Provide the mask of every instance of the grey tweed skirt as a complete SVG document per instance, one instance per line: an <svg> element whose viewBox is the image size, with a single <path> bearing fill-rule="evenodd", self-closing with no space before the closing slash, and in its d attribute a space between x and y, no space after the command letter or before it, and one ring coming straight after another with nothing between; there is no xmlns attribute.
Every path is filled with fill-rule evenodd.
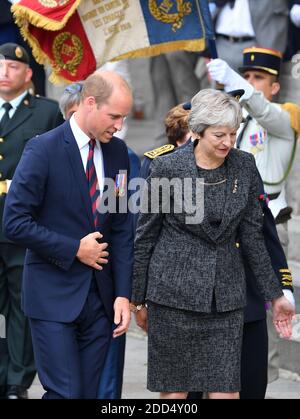
<svg viewBox="0 0 300 419"><path fill-rule="evenodd" d="M243 309L224 313L199 313L181 310L159 305L148 301L148 381L147 386L150 391L161 392L188 392L192 391L215 392L240 392L240 371L243 325Z"/></svg>

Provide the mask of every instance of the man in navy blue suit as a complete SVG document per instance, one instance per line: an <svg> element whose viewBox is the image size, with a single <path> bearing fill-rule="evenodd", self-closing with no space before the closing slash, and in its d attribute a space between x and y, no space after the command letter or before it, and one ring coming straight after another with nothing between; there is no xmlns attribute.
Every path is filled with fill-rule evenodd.
<svg viewBox="0 0 300 419"><path fill-rule="evenodd" d="M117 325L112 337L120 336L127 331L130 319L129 300L131 292L133 237L131 224L128 212L120 210L124 185L126 190L125 171L129 172L128 152L124 142L114 137L115 133L122 128L123 120L129 113L132 105L132 94L126 82L114 72L98 72L88 77L84 83L80 105L76 113L61 126L29 141L14 176L6 201L4 217L4 230L8 238L27 248L23 278L23 310L30 320L36 365L41 383L46 391L43 398L96 398L98 385L111 335L112 321ZM106 184L105 178L116 181L115 193L116 211L98 211Z"/></svg>

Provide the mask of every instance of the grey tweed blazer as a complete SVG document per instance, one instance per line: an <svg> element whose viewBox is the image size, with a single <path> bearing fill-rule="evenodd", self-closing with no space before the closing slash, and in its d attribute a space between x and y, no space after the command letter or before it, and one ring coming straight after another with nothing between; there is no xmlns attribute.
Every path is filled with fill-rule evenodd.
<svg viewBox="0 0 300 419"><path fill-rule="evenodd" d="M164 213L162 205L157 213L141 213L138 222L135 244L135 256L132 301L141 303L147 300L171 307L199 312L210 312L214 292L217 311L222 312L243 308L246 304L246 295L245 276L241 251L236 242L237 234L243 245L243 250L256 277L259 289L266 302L282 295L281 287L272 268L270 259L265 246L262 231L263 214L258 198L259 192L259 175L256 168L254 157L250 154L233 148L226 159L227 180L226 193L226 201L223 218L216 234L205 219L197 224L186 224L186 216L191 215L184 210L180 213L175 212L172 204L174 199L183 199L183 196L171 190L171 209L169 213ZM153 160L150 176L147 180L149 186L153 178L190 178L194 179L192 190L193 200L196 195L195 179L197 178L197 169L194 153L194 143L191 143L172 154ZM145 193L144 199L151 201L151 193Z"/></svg>
<svg viewBox="0 0 300 419"><path fill-rule="evenodd" d="M288 26L289 16L288 0L249 0L249 5L252 23L254 28L257 43L256 44L263 47L276 49L284 53L287 45Z"/></svg>

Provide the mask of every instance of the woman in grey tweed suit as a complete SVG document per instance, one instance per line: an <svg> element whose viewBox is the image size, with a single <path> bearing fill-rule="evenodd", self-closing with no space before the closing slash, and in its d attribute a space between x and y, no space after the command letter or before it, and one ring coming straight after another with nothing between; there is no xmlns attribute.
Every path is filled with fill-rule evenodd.
<svg viewBox="0 0 300 419"><path fill-rule="evenodd" d="M272 301L275 323L278 331L288 338L291 332L290 321L294 309L285 298L271 265L262 234L262 212L258 198L259 179L254 159L250 154L233 149L236 131L241 121L241 108L236 100L222 92L207 89L199 92L192 100L192 108L189 119L189 125L196 141L172 154L153 160L151 176L147 180L150 192L144 194L144 198L153 204L158 187L153 185L155 178L177 179L179 183L185 179L193 179L192 196L198 207L204 204L204 219L191 224L187 217L191 215L183 204L183 211L177 211L185 193L170 191L170 212L163 206L164 194L158 199L159 208L141 213L138 223L135 247L135 263L132 302L139 310L146 300L148 308L142 308L137 315L137 324L148 330L148 388L152 391L169 392L206 391L211 398L237 398L240 387L240 363L244 307L246 303L243 261L236 239L238 234L257 280L259 288L266 301ZM196 195L196 181L205 190L203 203Z"/></svg>

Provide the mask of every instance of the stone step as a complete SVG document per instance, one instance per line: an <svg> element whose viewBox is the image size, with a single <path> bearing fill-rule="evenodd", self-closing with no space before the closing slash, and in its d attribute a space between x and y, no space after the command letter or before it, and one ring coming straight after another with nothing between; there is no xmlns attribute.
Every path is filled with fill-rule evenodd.
<svg viewBox="0 0 300 419"><path fill-rule="evenodd" d="M268 385L266 395L266 399L300 399L300 376L294 373L284 370L280 370L279 375L279 379Z"/></svg>

